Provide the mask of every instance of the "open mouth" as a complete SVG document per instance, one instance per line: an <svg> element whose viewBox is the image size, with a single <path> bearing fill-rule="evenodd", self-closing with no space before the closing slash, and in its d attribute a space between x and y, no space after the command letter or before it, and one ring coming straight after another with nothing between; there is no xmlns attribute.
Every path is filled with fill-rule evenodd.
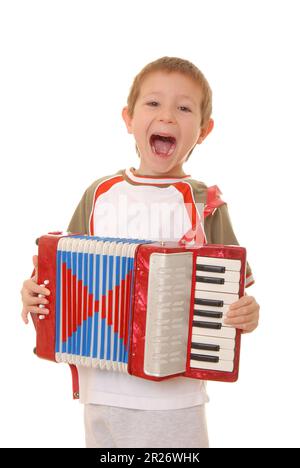
<svg viewBox="0 0 300 468"><path fill-rule="evenodd" d="M176 138L172 136L168 136L156 134L152 134L150 138L150 143L152 151L156 155L165 157L169 156L174 152L176 145Z"/></svg>

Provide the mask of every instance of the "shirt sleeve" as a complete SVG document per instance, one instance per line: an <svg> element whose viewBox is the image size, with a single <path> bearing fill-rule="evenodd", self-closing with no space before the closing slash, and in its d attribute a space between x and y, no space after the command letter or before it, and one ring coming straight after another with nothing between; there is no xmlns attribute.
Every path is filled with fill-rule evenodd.
<svg viewBox="0 0 300 468"><path fill-rule="evenodd" d="M223 204L215 210L213 214L209 216L205 219L205 230L208 243L214 244L233 245L239 245L238 241L234 233L228 210L227 204ZM254 279L252 273L249 263L247 261L246 270L246 278L245 287L248 287L254 283Z"/></svg>
<svg viewBox="0 0 300 468"><path fill-rule="evenodd" d="M89 202L88 204L87 190L83 195L74 213L68 226L67 231L71 233L89 234L89 227L88 218L89 220L88 208Z"/></svg>

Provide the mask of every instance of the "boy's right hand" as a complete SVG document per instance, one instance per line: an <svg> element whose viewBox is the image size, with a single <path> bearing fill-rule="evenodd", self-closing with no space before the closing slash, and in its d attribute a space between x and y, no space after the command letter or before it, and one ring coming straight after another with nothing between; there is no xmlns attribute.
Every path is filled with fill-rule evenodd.
<svg viewBox="0 0 300 468"><path fill-rule="evenodd" d="M33 277L24 281L23 286L21 290L21 294L23 305L22 314L21 314L23 321L27 324L29 323L28 316L29 313L34 313L39 314L46 315L50 312L46 307L49 301L43 296L50 296L50 291L43 285L37 285L38 271L38 256L34 255L33 258L33 263L35 268L35 272ZM40 304L46 306L41 309L39 306Z"/></svg>

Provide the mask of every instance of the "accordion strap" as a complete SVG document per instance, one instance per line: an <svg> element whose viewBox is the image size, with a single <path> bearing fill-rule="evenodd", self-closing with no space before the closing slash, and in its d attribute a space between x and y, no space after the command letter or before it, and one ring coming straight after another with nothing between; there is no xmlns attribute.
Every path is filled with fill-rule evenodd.
<svg viewBox="0 0 300 468"><path fill-rule="evenodd" d="M204 210L204 218L208 217L209 215L213 215L215 211L217 208L225 203L221 198L220 196L222 193L218 186L216 185L207 188L207 195L206 204Z"/></svg>
<svg viewBox="0 0 300 468"><path fill-rule="evenodd" d="M72 381L73 399L79 399L79 384L78 371L76 366L72 364L69 364L72 376Z"/></svg>
<svg viewBox="0 0 300 468"><path fill-rule="evenodd" d="M203 224L199 216L198 212L193 213L193 206L191 215L190 213L190 218L192 221L192 228L180 239L179 244L185 244L194 241L198 244L203 245L207 243ZM209 216L214 214L214 213L217 208L225 203L220 196L222 193L216 184L215 185L207 188L207 193L206 202L203 215L204 219Z"/></svg>

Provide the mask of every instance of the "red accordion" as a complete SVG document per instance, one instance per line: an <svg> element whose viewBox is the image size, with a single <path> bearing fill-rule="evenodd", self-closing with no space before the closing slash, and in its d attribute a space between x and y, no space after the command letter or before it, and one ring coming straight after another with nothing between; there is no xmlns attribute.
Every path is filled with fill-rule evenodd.
<svg viewBox="0 0 300 468"><path fill-rule="evenodd" d="M223 319L229 306L244 294L246 252L244 248L237 246L209 245L184 245L173 242L153 242L140 240L92 237L77 235L64 236L60 233L43 236L39 239L39 285L48 279L50 292L49 314L41 320L34 316L37 333L36 353L39 357L66 363L128 373L145 379L158 380L179 376L209 380L236 381L238 377L240 346L240 331L223 323Z"/></svg>

